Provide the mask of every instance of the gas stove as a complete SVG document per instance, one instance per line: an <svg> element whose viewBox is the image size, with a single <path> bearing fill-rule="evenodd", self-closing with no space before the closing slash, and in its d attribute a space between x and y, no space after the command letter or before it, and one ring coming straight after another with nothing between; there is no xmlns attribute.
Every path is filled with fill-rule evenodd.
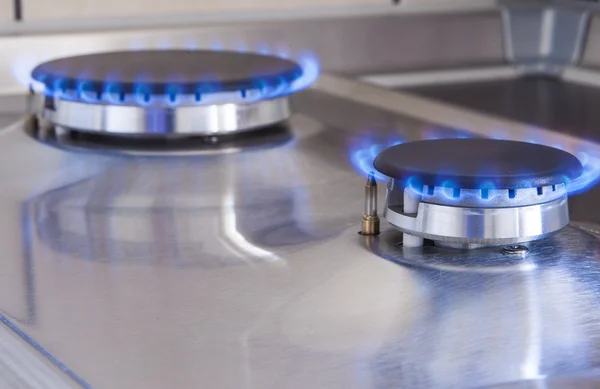
<svg viewBox="0 0 600 389"><path fill-rule="evenodd" d="M592 217L596 212L594 186L600 177L600 146L592 140L487 115L406 93L383 89L338 74L357 74L370 62L388 66L395 52L373 45L355 56L357 31L381 31L380 38L406 24L386 15L363 25L362 19L325 20L302 26L281 24L281 36L256 25L239 32L240 39L260 41L265 34L290 43L287 55L255 50L209 50L211 36L198 38L201 49L174 47L129 52L121 34L102 44L87 35L84 41L108 52L81 54L62 37L48 38L49 54L29 66L23 95L0 97L0 213L0 242L3 249L0 289L0 386L17 387L131 388L326 388L339 389L508 387L598 380L600 232ZM295 51L314 44L325 71L320 74ZM329 50L319 50L321 33L335 30L345 26ZM430 22L442 29L451 24L439 23L439 14Z"/></svg>

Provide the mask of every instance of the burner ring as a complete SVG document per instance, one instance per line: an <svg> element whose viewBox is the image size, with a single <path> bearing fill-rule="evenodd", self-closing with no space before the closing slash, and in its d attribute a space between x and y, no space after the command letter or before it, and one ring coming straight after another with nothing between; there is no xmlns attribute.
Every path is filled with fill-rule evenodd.
<svg viewBox="0 0 600 389"><path fill-rule="evenodd" d="M388 177L404 180L412 179L425 185L460 188L514 189L521 188L532 188L564 183L581 175L584 168L576 157L564 151L546 146L523 142L477 138L479 139L445 139L418 141L393 146L382 151L374 161L375 168Z"/></svg>
<svg viewBox="0 0 600 389"><path fill-rule="evenodd" d="M155 135L159 134L182 135L218 135L249 131L254 129L276 124L287 120L291 114L288 99L284 97L247 104L223 104L204 106L183 106L168 108L132 106L122 105L98 105L66 100L55 100L52 107L39 100L32 105L39 107L36 111L41 119L46 120L55 125L76 129L80 131L109 134L132 135Z"/></svg>
<svg viewBox="0 0 600 389"><path fill-rule="evenodd" d="M421 194L421 201L426 203L455 206L480 208L479 207L493 208L514 207L531 205L543 203L555 200L563 197L567 195L567 190L565 184L557 184L537 188L505 189L461 189L446 187L441 187L425 185ZM392 179L389 185L398 185Z"/></svg>
<svg viewBox="0 0 600 389"><path fill-rule="evenodd" d="M183 95L207 94L230 91L237 92L262 86L276 86L282 83L290 84L301 77L303 72L302 68L294 62L276 57L251 53L241 53L229 51L189 50L149 50L145 51L129 51L100 53L62 58L39 64L32 72L32 78L46 87L50 93L62 91L75 91L93 94L98 93L113 92L118 94Z"/></svg>

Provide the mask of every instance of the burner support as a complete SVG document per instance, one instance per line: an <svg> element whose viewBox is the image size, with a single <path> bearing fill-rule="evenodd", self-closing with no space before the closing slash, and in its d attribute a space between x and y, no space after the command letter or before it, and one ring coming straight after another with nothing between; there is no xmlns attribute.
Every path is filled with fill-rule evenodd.
<svg viewBox="0 0 600 389"><path fill-rule="evenodd" d="M413 188L401 188L393 179L388 186L388 198L383 215L390 224L405 234L403 243L405 247L421 247L424 239L430 239L440 246L465 248L522 243L535 240L558 231L566 226L569 222L567 194L563 184L554 193L551 186L543 188L553 194L554 199L546 202L517 206L493 207L444 205L427 202L427 196L416 194ZM533 191L537 194L537 188L517 190L523 193L522 197L529 197ZM435 188L445 193L450 188ZM400 197L403 201L397 202Z"/></svg>
<svg viewBox="0 0 600 389"><path fill-rule="evenodd" d="M219 135L247 131L276 124L288 119L291 113L287 97L283 97L251 103L239 104L223 104L190 106L156 107L146 107L130 105L91 104L61 99L50 96L40 96L35 103L36 111L41 119L56 125L80 131L108 134L133 135Z"/></svg>
<svg viewBox="0 0 600 389"><path fill-rule="evenodd" d="M407 231L412 231L416 228L405 229L402 225L411 226L413 220L416 221L422 213L419 211L419 207L421 196L409 189L408 189L397 195L398 197L402 197L403 200L401 205L402 215L398 215L398 220L396 224L389 220L394 217L389 210L388 204L386 204L384 215L388 221L399 229L403 229ZM427 236L422 236L415 233L408 233L404 235L403 242L404 247L421 247L423 244L423 239ZM388 190L394 187L394 180L389 180ZM388 199L396 197L396 194L388 195ZM407 217L409 219L402 220Z"/></svg>

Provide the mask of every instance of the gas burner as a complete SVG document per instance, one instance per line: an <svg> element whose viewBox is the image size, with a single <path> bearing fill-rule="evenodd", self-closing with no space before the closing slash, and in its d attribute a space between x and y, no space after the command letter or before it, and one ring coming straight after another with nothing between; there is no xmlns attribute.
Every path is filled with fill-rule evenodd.
<svg viewBox="0 0 600 389"><path fill-rule="evenodd" d="M217 136L264 128L287 120L291 115L287 95L303 87L303 68L290 60L257 54L229 52L170 50L163 51L110 52L65 58L43 63L32 71L32 92L40 97L35 112L39 119L57 127L89 133L138 137L177 136Z"/></svg>
<svg viewBox="0 0 600 389"><path fill-rule="evenodd" d="M394 146L381 152L374 161L375 168L388 177L387 197L384 214L386 220L403 233L404 247L418 247L423 245L423 239L429 239L439 246L466 248L500 245L511 245L536 240L558 231L569 224L567 183L581 175L583 169L578 159L569 153L550 147L521 142L484 139L443 139L413 142ZM376 217L371 205L368 210Z"/></svg>

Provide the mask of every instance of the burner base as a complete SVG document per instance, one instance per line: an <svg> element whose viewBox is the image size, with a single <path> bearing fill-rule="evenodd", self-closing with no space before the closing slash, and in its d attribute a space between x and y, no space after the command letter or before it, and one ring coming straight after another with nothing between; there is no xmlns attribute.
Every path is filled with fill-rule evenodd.
<svg viewBox="0 0 600 389"><path fill-rule="evenodd" d="M555 232L565 227L569 221L567 196L559 199L541 204L509 208L467 208L424 203L419 203L417 214L404 214L402 208L395 206L390 206L385 209L384 215L387 221L403 233L445 244L460 245L461 247L502 245L520 243L536 240Z"/></svg>

